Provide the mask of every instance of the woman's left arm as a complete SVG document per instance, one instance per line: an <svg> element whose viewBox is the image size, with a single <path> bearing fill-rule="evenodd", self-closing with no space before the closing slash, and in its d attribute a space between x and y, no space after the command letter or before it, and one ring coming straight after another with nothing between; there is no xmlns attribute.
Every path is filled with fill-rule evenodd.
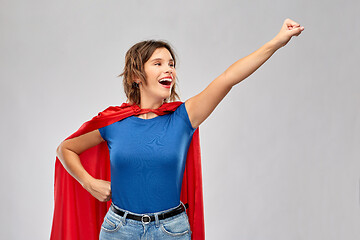
<svg viewBox="0 0 360 240"><path fill-rule="evenodd" d="M199 94L185 101L185 105L189 116L190 121L193 127L196 128L212 113L215 108L231 89L235 85L242 81L254 72L264 63L280 48L286 45L293 36L298 36L305 28L290 19L286 19L279 33L273 39L251 54L237 61L233 64L214 80Z"/></svg>

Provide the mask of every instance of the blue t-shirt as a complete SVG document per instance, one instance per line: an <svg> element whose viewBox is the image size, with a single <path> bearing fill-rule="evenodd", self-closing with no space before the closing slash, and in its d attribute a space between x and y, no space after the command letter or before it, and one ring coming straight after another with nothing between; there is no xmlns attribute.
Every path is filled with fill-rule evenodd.
<svg viewBox="0 0 360 240"><path fill-rule="evenodd" d="M107 126L99 129L101 135L107 142L110 155L112 200L115 205L131 212L139 214L157 212L177 206L180 202L180 195L187 153L195 129L191 125L184 102L172 113L160 116L150 119L143 119L133 116L124 119Z"/></svg>

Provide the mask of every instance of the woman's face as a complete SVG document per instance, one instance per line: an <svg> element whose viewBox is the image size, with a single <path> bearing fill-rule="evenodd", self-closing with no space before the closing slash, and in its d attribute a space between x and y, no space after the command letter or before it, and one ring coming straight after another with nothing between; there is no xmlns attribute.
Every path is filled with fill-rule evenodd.
<svg viewBox="0 0 360 240"><path fill-rule="evenodd" d="M168 98L171 94L171 90L175 83L176 71L174 65L174 61L169 51L165 48L157 48L154 52L148 61L144 64L144 68L146 76L147 84L142 83L140 86L141 99L145 100L146 99L158 101Z"/></svg>

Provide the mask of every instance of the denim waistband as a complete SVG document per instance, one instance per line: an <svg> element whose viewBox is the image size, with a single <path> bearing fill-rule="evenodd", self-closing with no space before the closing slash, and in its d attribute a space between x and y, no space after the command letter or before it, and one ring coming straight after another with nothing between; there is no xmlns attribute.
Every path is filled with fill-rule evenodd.
<svg viewBox="0 0 360 240"><path fill-rule="evenodd" d="M175 207L164 210L158 212L148 213L135 213L121 208L117 206L113 203L111 203L112 206L119 210L135 215L141 216L146 215L150 216L157 215L171 211L174 209L175 209L181 205L183 205L186 210L185 204L180 201L179 205L175 206Z"/></svg>
<svg viewBox="0 0 360 240"><path fill-rule="evenodd" d="M182 213L177 214L168 218L160 220L159 217L159 215L169 212L177 208L181 205L183 205L184 209L186 209L186 207L180 200L180 204L172 208L157 212L149 213L144 213L142 214L130 212L130 211L120 208L114 204L113 203L110 205L116 209L124 212L124 214L125 215L121 216L116 213L110 208L112 215L122 221L124 225L125 225L127 221L130 221L134 223L135 224L143 224L144 222L132 219L127 218L128 214L135 215L141 217L145 217L145 216L149 217L154 218L154 221L151 221L148 223L144 223L147 224L149 224L149 223L153 224L159 225L159 221L167 221L172 219L176 217L181 214ZM185 211L183 212L187 213Z"/></svg>

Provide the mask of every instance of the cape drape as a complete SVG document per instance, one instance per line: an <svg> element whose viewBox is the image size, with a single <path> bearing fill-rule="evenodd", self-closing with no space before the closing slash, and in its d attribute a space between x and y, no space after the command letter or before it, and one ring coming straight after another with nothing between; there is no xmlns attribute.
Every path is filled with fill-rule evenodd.
<svg viewBox="0 0 360 240"><path fill-rule="evenodd" d="M84 189L65 169L56 156L55 169L54 192L54 210L52 227L50 240L98 240L101 227L104 218L112 201L104 202L100 202ZM182 184L180 200L184 203L188 203L190 207L186 210L188 215L192 234L192 240L205 240L205 235L204 216L202 186L201 158L200 153L199 130L195 129L187 155L185 170ZM130 116L151 112L161 115L167 114L176 110L183 102L178 102L164 103L159 109L141 109L136 105L131 105L125 102L120 106L111 106L101 112L90 120L86 122L74 133L64 140L73 138L108 125L121 120ZM110 181L110 158L106 141L85 151L80 154L80 160L85 169L95 178Z"/></svg>

